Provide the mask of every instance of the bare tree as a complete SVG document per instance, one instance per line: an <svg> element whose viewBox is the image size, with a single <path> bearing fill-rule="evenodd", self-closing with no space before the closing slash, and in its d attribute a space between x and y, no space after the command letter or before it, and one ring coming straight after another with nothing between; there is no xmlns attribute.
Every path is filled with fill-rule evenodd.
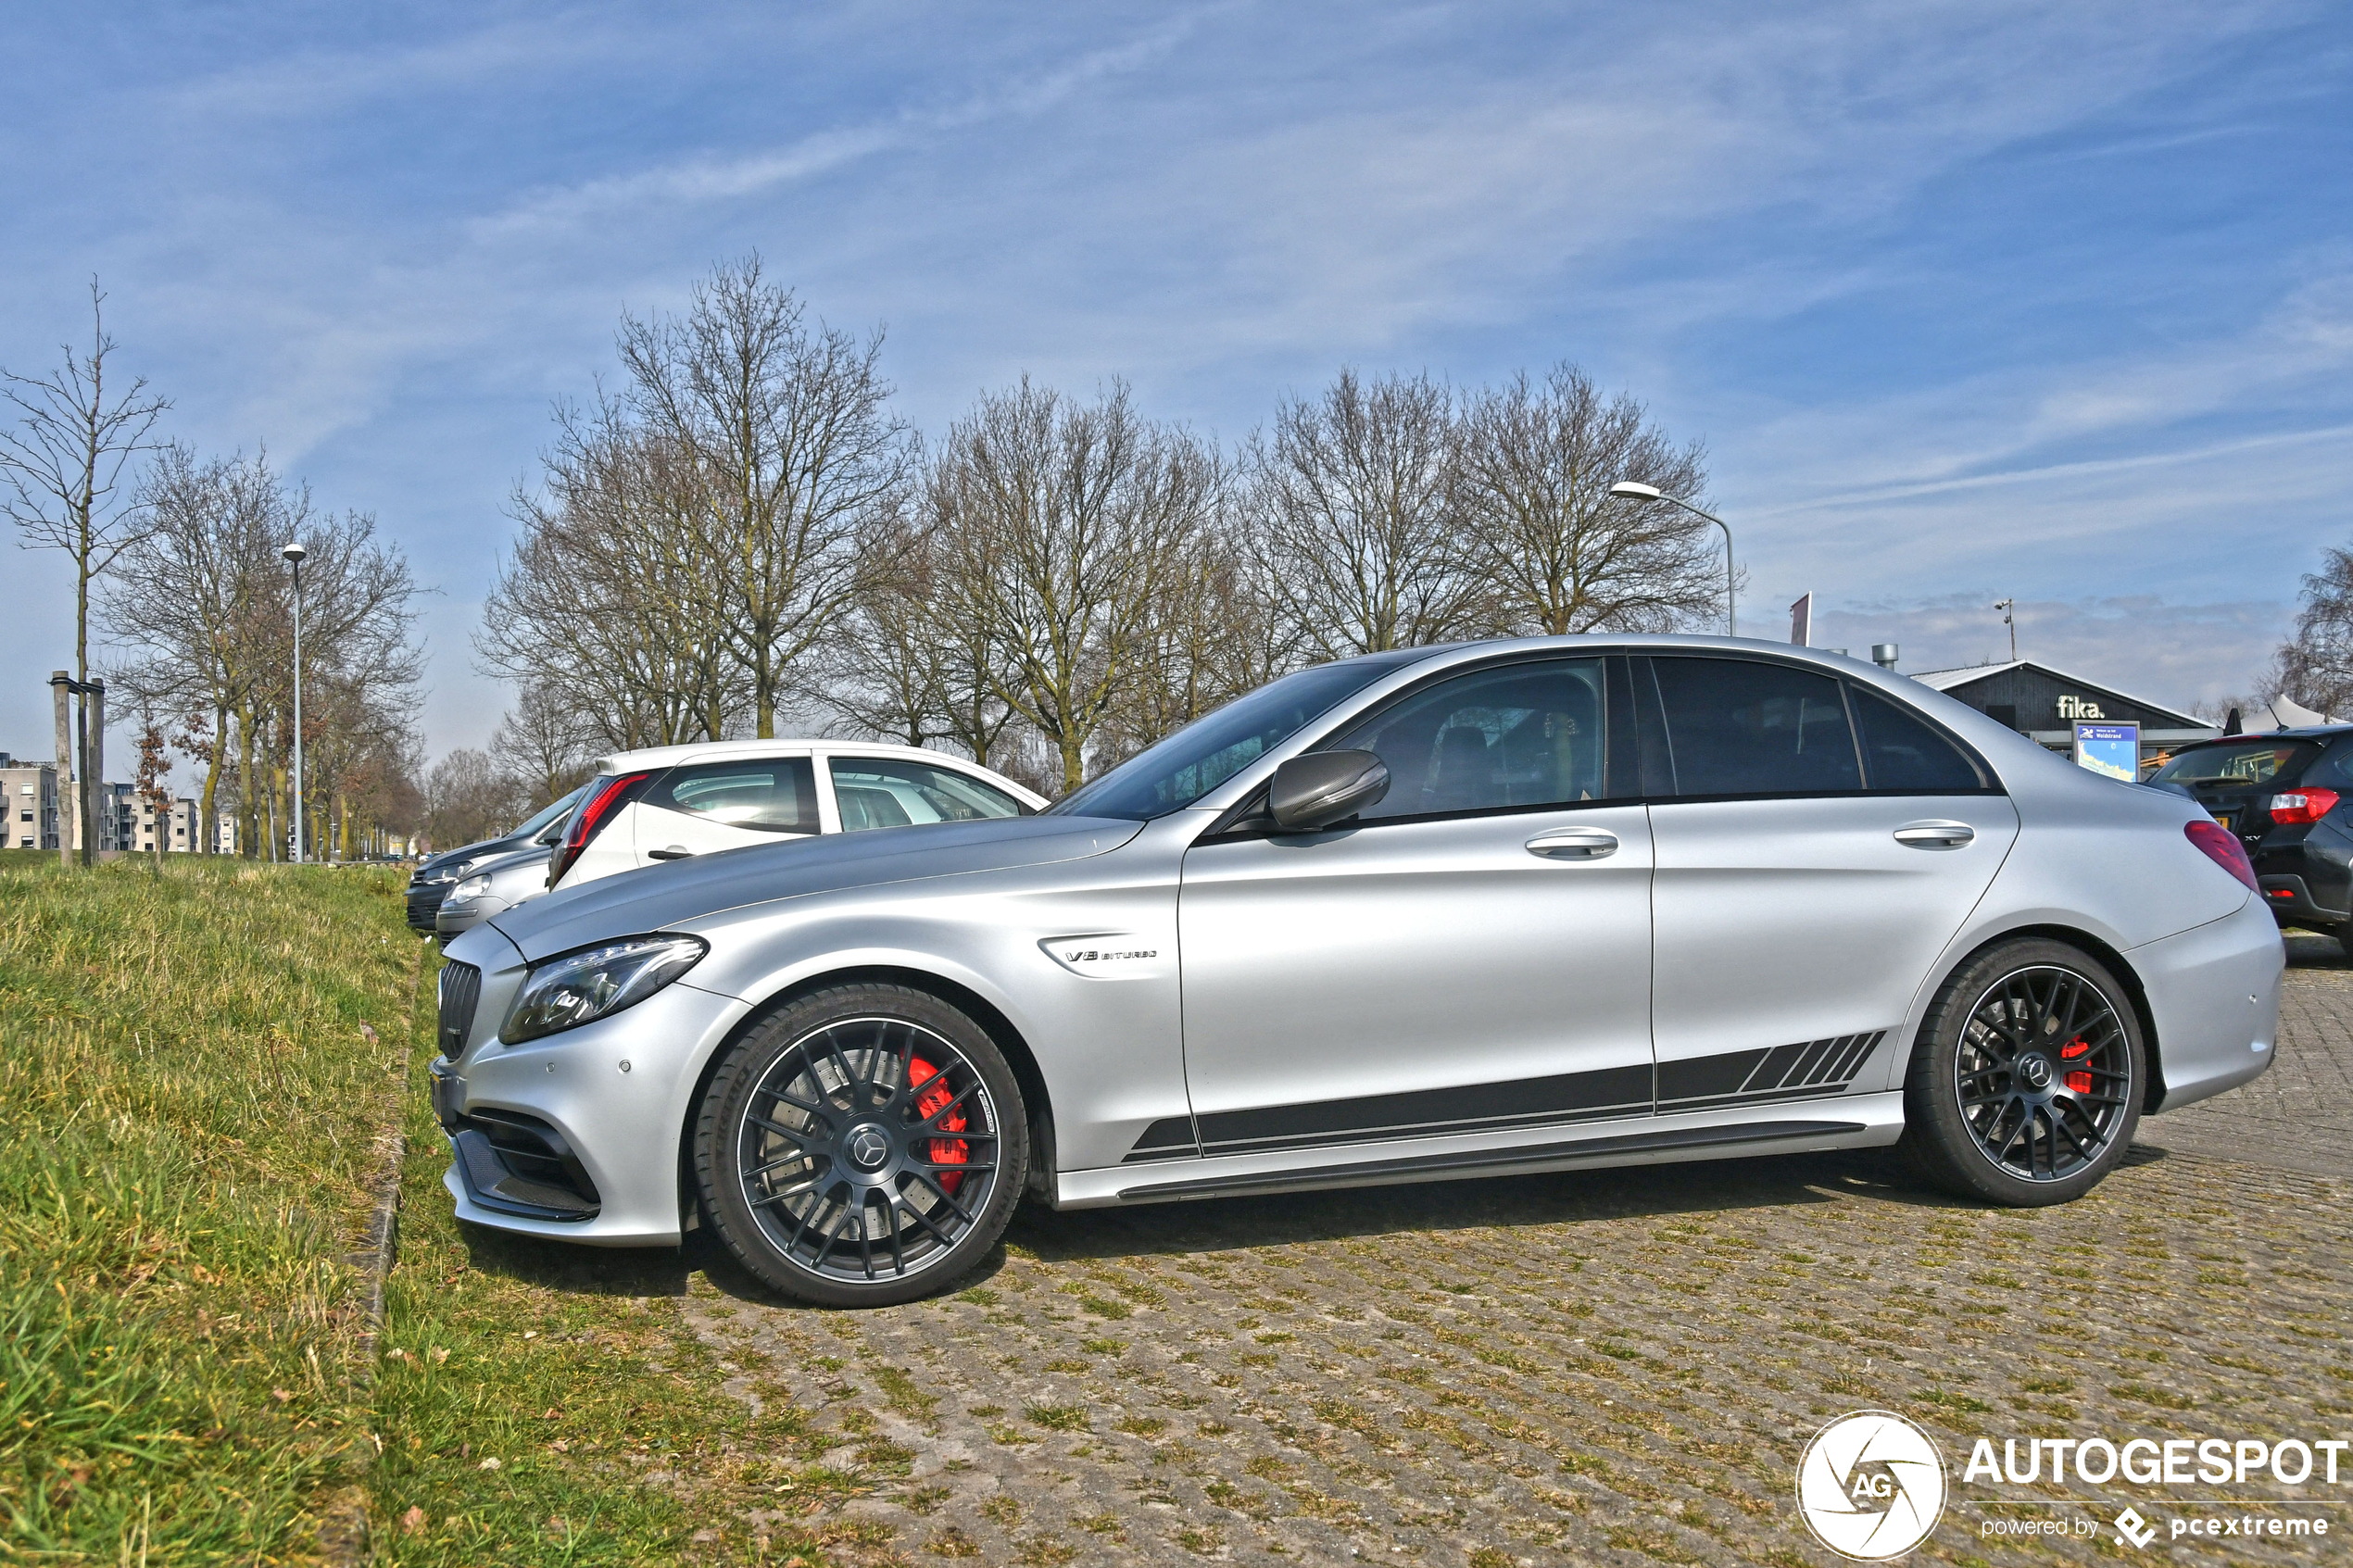
<svg viewBox="0 0 2353 1568"><path fill-rule="evenodd" d="M1708 523L1677 508L1610 502L1608 486L1624 479L1651 483L1671 496L1696 497L1706 486L1703 450L1696 445L1679 447L1645 418L1643 406L1626 394L1605 400L1584 371L1564 361L1536 384L1523 371L1502 387L1466 397L1459 446L1459 495L1472 558L1493 592L1499 629L1524 634L1561 634L1595 630L1646 632L1669 630L1715 612L1723 591L1719 560Z"/></svg>
<svg viewBox="0 0 2353 1568"><path fill-rule="evenodd" d="M803 307L790 290L766 282L756 255L719 268L697 289L685 317L625 320L620 341L632 410L644 428L688 462L695 487L691 521L715 570L698 581L748 681L755 734L771 738L780 709L796 684L797 669L843 613L859 581L859 531L878 511L892 510L913 456L906 427L884 407L891 390L879 373L880 332L862 343L836 328L805 326Z"/></svg>
<svg viewBox="0 0 2353 1568"><path fill-rule="evenodd" d="M1226 476L1214 450L1184 431L1150 424L1134 415L1126 386L1115 383L1093 406L1082 407L1024 379L1015 389L988 395L951 430L929 478L928 505L943 550L942 599L956 621L978 633L989 650L985 678L1000 699L1041 736L1059 760L1060 790L1075 789L1087 776L1089 746L1135 676L1178 559L1214 513Z"/></svg>
<svg viewBox="0 0 2353 1568"><path fill-rule="evenodd" d="M546 495L517 494L513 508L523 533L493 584L474 646L484 670L565 701L587 740L618 750L723 737L743 709L743 689L729 660L729 638L716 589L726 565L706 550L691 455L635 426L621 405L606 401L589 412L558 409L558 444L545 456Z"/></svg>
<svg viewBox="0 0 2353 1568"><path fill-rule="evenodd" d="M2284 695L2294 703L2325 715L2353 712L2353 548L2330 547L2319 572L2308 574L2302 580L2302 606L2292 637L2278 650L2266 695Z"/></svg>
<svg viewBox="0 0 2353 1568"><path fill-rule="evenodd" d="M434 766L427 777L425 829L436 851L492 837L516 821L519 808L513 780L499 770L488 754L476 748L455 748Z"/></svg>
<svg viewBox="0 0 2353 1568"><path fill-rule="evenodd" d="M590 739L584 734L580 716L560 690L541 684L523 687L514 707L504 716L489 745L490 757L502 771L517 781L534 809L559 798L583 782L593 765Z"/></svg>
<svg viewBox="0 0 2353 1568"><path fill-rule="evenodd" d="M1204 529L1179 551L1164 581L1164 596L1136 659L1136 672L1105 731L1109 740L1097 767L1111 766L1207 713L1295 667L1302 641L1296 627L1280 614L1244 543L1223 525Z"/></svg>
<svg viewBox="0 0 2353 1568"><path fill-rule="evenodd" d="M897 519L869 543L869 566L861 589L826 651L818 699L856 731L915 746L949 743L987 766L996 766L1015 711L1000 695L1011 680L984 626L956 612L946 589L955 567L953 524Z"/></svg>
<svg viewBox="0 0 2353 1568"><path fill-rule="evenodd" d="M1345 369L1315 400L1287 398L1277 409L1271 439L1253 437L1246 449L1253 543L1279 613L1296 626L1315 655L1330 658L1439 642L1480 629L1490 615L1484 583L1466 551L1456 509L1452 399L1446 388L1424 376L1361 379Z"/></svg>
<svg viewBox="0 0 2353 1568"><path fill-rule="evenodd" d="M91 587L144 533L146 513L120 486L125 468L138 453L151 448L148 434L170 403L147 392L145 379L132 378L126 390L109 390L107 361L118 346L103 329L103 293L92 279L93 332L86 354L66 345L62 368L43 378L31 378L0 370L6 398L17 415L17 429L0 429L0 475L7 482L0 508L18 527L26 548L59 548L74 562L76 584L75 679L88 683ZM85 866L93 862L97 843L94 780L81 780L73 802ZM77 755L86 755L89 719L86 695L76 716L76 733L86 736Z"/></svg>
<svg viewBox="0 0 2353 1568"><path fill-rule="evenodd" d="M270 629L285 570L278 550L307 523L308 496L290 495L262 453L252 458L199 459L191 448L174 443L162 450L143 482L142 499L152 526L128 549L120 575L104 588L99 606L112 643L132 656L111 674L139 702L196 716L184 747L205 766L199 809L206 822L215 824L223 789L233 783L238 716L254 711L254 697L270 678L262 663L277 652ZM204 850L216 847L208 830Z"/></svg>

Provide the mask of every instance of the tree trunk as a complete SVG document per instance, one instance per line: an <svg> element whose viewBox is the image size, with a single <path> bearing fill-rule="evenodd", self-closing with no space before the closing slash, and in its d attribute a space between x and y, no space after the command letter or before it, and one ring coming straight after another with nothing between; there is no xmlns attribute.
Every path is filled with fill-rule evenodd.
<svg viewBox="0 0 2353 1568"><path fill-rule="evenodd" d="M210 855L218 852L216 816L218 788L227 745L228 715L225 708L216 706L215 739L208 763L206 776L200 797L201 822L191 823L192 851ZM200 848L196 840L203 840Z"/></svg>

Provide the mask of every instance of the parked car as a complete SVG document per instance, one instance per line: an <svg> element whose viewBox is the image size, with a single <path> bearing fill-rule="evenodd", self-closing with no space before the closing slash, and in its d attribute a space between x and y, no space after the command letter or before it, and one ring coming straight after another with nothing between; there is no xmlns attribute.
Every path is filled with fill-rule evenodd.
<svg viewBox="0 0 2353 1568"><path fill-rule="evenodd" d="M2271 1060L2284 950L2239 841L2179 796L2095 776L1942 694L1854 659L1728 638L1554 638L1401 650L1315 667L1272 683L1164 740L1039 814L860 834L653 868L535 899L455 939L443 972L433 1101L457 1155L447 1183L465 1220L602 1245L665 1243L703 1223L770 1286L814 1303L883 1304L944 1286L983 1260L1025 1191L1063 1209L1901 1143L1941 1185L1978 1201L2038 1206L2083 1194L2121 1159L2140 1118L2207 1098L2260 1074Z"/></svg>
<svg viewBox="0 0 2353 1568"><path fill-rule="evenodd" d="M887 744L796 740L749 740L651 748L605 757L568 822L547 873L549 887L568 887L653 863L795 837L940 822L1017 817L1044 808L1046 798L977 764L924 749Z"/></svg>
<svg viewBox="0 0 2353 1568"><path fill-rule="evenodd" d="M2330 935L2353 957L2353 724L2285 730L2259 735L2235 735L2185 746L2172 755L2148 782L2190 795L2245 846L2254 865L2263 899L2281 926L2293 924Z"/></svg>
<svg viewBox="0 0 2353 1568"><path fill-rule="evenodd" d="M445 947L450 939L490 918L547 891L546 867L552 853L556 827L542 831L542 843L477 864L451 886L436 911L435 929Z"/></svg>
<svg viewBox="0 0 2353 1568"><path fill-rule="evenodd" d="M546 806L516 829L497 838L466 845L426 858L413 872L406 892L406 920L412 930L428 936L435 935L438 909L453 886L474 870L492 860L545 840L551 844L585 792L585 785Z"/></svg>

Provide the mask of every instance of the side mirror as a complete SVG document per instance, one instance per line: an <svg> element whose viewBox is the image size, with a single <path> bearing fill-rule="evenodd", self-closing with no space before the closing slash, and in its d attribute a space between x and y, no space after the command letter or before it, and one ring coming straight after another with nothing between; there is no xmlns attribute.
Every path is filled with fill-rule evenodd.
<svg viewBox="0 0 2353 1568"><path fill-rule="evenodd" d="M1378 802L1385 797L1390 784L1390 771L1377 755L1360 749L1309 754L1286 761L1277 768L1269 784L1268 811L1278 830L1289 833L1312 832L1337 823Z"/></svg>

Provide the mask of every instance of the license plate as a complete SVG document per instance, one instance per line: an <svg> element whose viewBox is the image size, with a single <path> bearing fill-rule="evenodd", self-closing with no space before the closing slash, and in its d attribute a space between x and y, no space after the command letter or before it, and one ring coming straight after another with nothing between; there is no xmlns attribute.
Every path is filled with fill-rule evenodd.
<svg viewBox="0 0 2353 1568"><path fill-rule="evenodd" d="M2234 830L2235 813L2226 810L2211 810L2209 813L2217 822L2227 830Z"/></svg>

